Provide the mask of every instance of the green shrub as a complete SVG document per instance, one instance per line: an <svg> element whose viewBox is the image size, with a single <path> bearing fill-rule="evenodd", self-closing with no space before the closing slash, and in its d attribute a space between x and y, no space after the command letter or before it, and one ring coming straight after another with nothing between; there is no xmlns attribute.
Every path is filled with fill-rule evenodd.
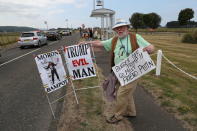
<svg viewBox="0 0 197 131"><path fill-rule="evenodd" d="M183 36L182 41L182 42L186 43L190 43L197 44L197 29L195 29L192 33L188 33Z"/></svg>
<svg viewBox="0 0 197 131"><path fill-rule="evenodd" d="M196 43L197 41L197 29L195 29L192 34L193 39Z"/></svg>
<svg viewBox="0 0 197 131"><path fill-rule="evenodd" d="M188 33L184 35L182 39L182 42L187 43L193 43L194 40L193 39L192 34Z"/></svg>
<svg viewBox="0 0 197 131"><path fill-rule="evenodd" d="M191 110L189 106L181 106L176 109L182 114L185 114L189 112Z"/></svg>

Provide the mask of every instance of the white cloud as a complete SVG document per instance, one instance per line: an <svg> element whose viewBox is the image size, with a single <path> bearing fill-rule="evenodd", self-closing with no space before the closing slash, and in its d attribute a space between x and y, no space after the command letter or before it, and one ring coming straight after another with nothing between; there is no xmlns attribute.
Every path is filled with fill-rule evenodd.
<svg viewBox="0 0 197 131"><path fill-rule="evenodd" d="M71 4L75 6L77 8L81 8L85 6L87 1L85 3L85 0L5 0L0 0L0 14L9 13L13 15L17 15L28 16L28 14L32 16L40 15L39 14L41 11L42 13L44 9L48 9L56 7L59 5L66 4ZM51 11L50 15L51 14L63 13L63 10L59 10L57 11Z"/></svg>
<svg viewBox="0 0 197 131"><path fill-rule="evenodd" d="M0 3L5 3L10 4L11 2L11 4L26 5L32 6L45 7L49 5L56 4L63 4L61 3L70 4L75 3L76 0L6 0L6 3L5 0L0 0Z"/></svg>
<svg viewBox="0 0 197 131"><path fill-rule="evenodd" d="M75 3L73 3L76 8L81 8L87 6L87 2L88 4L87 0L77 0L79 1L75 1Z"/></svg>
<svg viewBox="0 0 197 131"><path fill-rule="evenodd" d="M48 12L49 15L60 14L66 12L62 9L56 9L58 10L53 10Z"/></svg>
<svg viewBox="0 0 197 131"><path fill-rule="evenodd" d="M39 16L39 8L35 7L36 6L31 6L15 4L9 3L10 4L5 3L1 3L0 8L0 14L2 15L11 14L19 16L23 16L21 17L26 16L30 17L35 16Z"/></svg>
<svg viewBox="0 0 197 131"><path fill-rule="evenodd" d="M54 5L63 4L72 4L78 7L79 6L81 7L83 4L84 6L85 0L5 0L7 1L3 0L0 0L1 5L0 5L1 7L3 3L4 5L7 4L7 5L12 4L21 5L32 6L41 7L45 7Z"/></svg>
<svg viewBox="0 0 197 131"><path fill-rule="evenodd" d="M0 17L1 21L0 25L28 25L28 23L31 27L33 25L37 27L41 26L45 26L42 21L48 20L51 24L51 26L55 25L60 21L62 21L61 14L62 16L63 17L69 17L69 16L72 11L71 9L70 11L70 7L73 8L73 11L78 10L75 8L80 8L87 7L88 1L91 1L89 0L0 0ZM62 23L59 22L60 27ZM56 19L58 16L58 21ZM69 14L69 15L66 14L70 13Z"/></svg>

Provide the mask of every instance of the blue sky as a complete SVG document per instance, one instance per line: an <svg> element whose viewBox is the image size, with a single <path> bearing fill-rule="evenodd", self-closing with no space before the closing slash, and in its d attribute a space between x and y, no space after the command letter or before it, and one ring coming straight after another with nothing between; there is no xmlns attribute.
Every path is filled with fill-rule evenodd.
<svg viewBox="0 0 197 131"><path fill-rule="evenodd" d="M91 27L100 26L100 18L91 18L90 15L93 8L93 0L0 0L0 26L28 26L38 28L47 28L43 21L47 21L49 28L66 27L71 27L75 28L80 26L84 23L86 27ZM195 11L195 16L192 20L197 21L197 0L104 0L104 7L116 11L115 18L122 18L128 20L134 12L149 13L154 12L160 15L162 18L161 26L165 26L168 21L172 21L177 20L180 9L191 8Z"/></svg>

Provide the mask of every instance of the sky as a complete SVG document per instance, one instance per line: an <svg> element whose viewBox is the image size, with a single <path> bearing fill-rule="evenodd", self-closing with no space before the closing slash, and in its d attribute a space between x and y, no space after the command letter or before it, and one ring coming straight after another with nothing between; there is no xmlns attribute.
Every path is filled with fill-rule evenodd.
<svg viewBox="0 0 197 131"><path fill-rule="evenodd" d="M75 28L80 27L83 23L87 27L100 27L100 18L94 18L90 17L91 12L93 9L93 0L0 0L0 26L25 26L43 29L46 29L47 27L44 21L47 21L48 28L58 28L58 27L62 28L66 27ZM168 21L173 21L177 20L180 10L187 8L191 8L195 11L194 18L191 20L197 21L197 0L104 0L104 7L115 11L115 19L122 18L128 21L132 14L136 12L143 13L145 14L154 12L161 16L162 20L160 25L165 26ZM95 6L96 9L101 7Z"/></svg>

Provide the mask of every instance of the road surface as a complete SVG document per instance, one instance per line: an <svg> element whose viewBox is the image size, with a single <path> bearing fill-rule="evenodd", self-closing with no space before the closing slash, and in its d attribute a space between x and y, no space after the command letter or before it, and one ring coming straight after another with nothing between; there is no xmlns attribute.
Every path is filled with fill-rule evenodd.
<svg viewBox="0 0 197 131"><path fill-rule="evenodd" d="M79 40L79 35L74 34L71 36L65 36L62 40L49 42L48 45L43 46L40 48L29 48L25 49L15 48L9 49L3 52L2 53L2 57L0 57L0 131L42 131L55 130L55 128L57 121L53 119L49 105L43 88L42 87L41 81L33 55L39 54L58 49L62 46L68 44L72 44L76 43L77 37ZM63 89L61 89L55 94L50 94L49 97L51 101L55 100L55 99L64 94L61 93ZM59 104L53 104L53 109L56 113L56 106Z"/></svg>

